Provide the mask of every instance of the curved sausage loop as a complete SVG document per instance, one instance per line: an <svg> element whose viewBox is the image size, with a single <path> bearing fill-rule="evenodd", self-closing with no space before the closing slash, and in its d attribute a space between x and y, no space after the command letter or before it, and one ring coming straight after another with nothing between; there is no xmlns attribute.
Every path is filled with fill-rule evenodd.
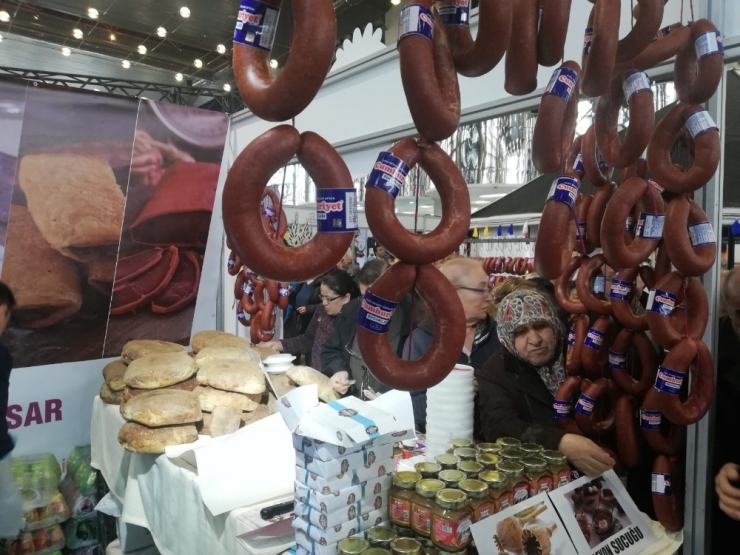
<svg viewBox="0 0 740 555"><path fill-rule="evenodd" d="M582 144L583 136L579 135L574 139L566 161L565 170L566 175L576 178L580 182L585 172L585 169L583 165L582 150Z"/></svg>
<svg viewBox="0 0 740 555"><path fill-rule="evenodd" d="M590 14L584 38L583 58L582 65L583 71L581 87L584 94L589 97L599 97L607 91L611 80L615 63L619 39L619 25L621 14L621 0L596 0Z"/></svg>
<svg viewBox="0 0 740 555"><path fill-rule="evenodd" d="M617 47L616 60L617 63L625 62L633 59L637 56L654 41L656 34L660 32L660 26L662 22L664 12L665 0L637 0L639 2L634 11L636 20L632 28L625 37L620 40Z"/></svg>
<svg viewBox="0 0 740 555"><path fill-rule="evenodd" d="M584 388L576 404L574 418L580 430L586 435L595 436L611 430L615 425L617 393L615 387L611 380L600 378ZM609 410L604 415L603 406L596 405L603 399L609 400Z"/></svg>
<svg viewBox="0 0 740 555"><path fill-rule="evenodd" d="M270 188L265 188L263 195L262 218L265 229L275 240L279 240L285 235L288 226L286 214L282 208L280 199L275 191ZM270 198L271 204L263 203L266 198ZM278 214L278 207L281 212Z"/></svg>
<svg viewBox="0 0 740 555"><path fill-rule="evenodd" d="M393 146L389 151L380 154L366 185L366 216L368 224L375 238L399 259L407 263L423 264L433 263L451 254L465 239L470 225L470 197L464 177L451 158L436 143L419 148L413 139L407 138ZM395 200L410 169L418 162L436 186L444 209L439 225L431 232L421 235L409 231L398 221L394 207Z"/></svg>
<svg viewBox="0 0 740 555"><path fill-rule="evenodd" d="M540 229L547 230L546 234L538 232L535 245L535 260L536 270L543 278L551 280L559 278L566 269L570 261L575 242L576 226L573 216L574 209L578 196L580 184L577 179L566 175L555 178L547 198L540 222Z"/></svg>
<svg viewBox="0 0 740 555"><path fill-rule="evenodd" d="M571 0L540 0L540 14L539 31L537 37L537 59L539 64L547 67L556 65L564 56L564 48L568 27L571 8Z"/></svg>
<svg viewBox="0 0 740 555"><path fill-rule="evenodd" d="M299 282L318 276L333 267L347 251L354 237L355 222L342 216L351 212L356 195L351 176L344 162L334 148L317 134L310 132L300 134L294 127L283 125L271 129L253 141L239 154L227 176L222 198L224 226L234 245L235 251L248 267L263 278L286 282ZM262 194L266 184L275 173L292 159L295 154L315 183L320 183L323 188L317 190L317 214L320 225L318 233L307 243L298 247L289 248L271 238L261 224ZM336 221L348 224L346 230L328 231ZM321 221L327 224L326 231L321 230ZM319 198L321 190L324 198Z"/></svg>
<svg viewBox="0 0 740 555"><path fill-rule="evenodd" d="M603 160L598 150L595 136L596 130L594 125L591 125L584 135L582 143L582 160L585 174L593 186L600 187L608 183L614 170Z"/></svg>
<svg viewBox="0 0 740 555"><path fill-rule="evenodd" d="M653 97L650 80L645 72L631 72L624 76L618 74L612 81L610 90L600 97L596 110L594 126L596 139L599 151L605 162L612 167L624 168L636 163L649 144L653 131L655 115ZM621 140L618 131L618 121L625 99L629 107L629 125L627 126L625 140Z"/></svg>
<svg viewBox="0 0 740 555"><path fill-rule="evenodd" d="M646 331L648 328L648 324L644 314L639 315L635 315L632 309L632 304L634 297L635 280L643 267L638 268L634 267L620 271L611 283L609 296L613 312L613 315L620 324L629 330L636 331Z"/></svg>
<svg viewBox="0 0 740 555"><path fill-rule="evenodd" d="M671 456L676 455L684 449L686 427L676 425L663 417L660 411L659 393L651 387L645 396L640 411L640 427L644 438L649 447L658 453Z"/></svg>
<svg viewBox="0 0 740 555"><path fill-rule="evenodd" d="M577 250L579 247L582 252L591 252L594 248L590 238L588 227L588 216L591 206L595 199L593 195L580 195L575 207L576 217L576 236L575 241ZM585 249L582 248L585 244Z"/></svg>
<svg viewBox="0 0 740 555"><path fill-rule="evenodd" d="M504 88L507 93L514 96L526 95L534 91L537 87L538 62L537 57L537 40L540 0L515 0L513 4L512 31L506 52L505 63L505 75Z"/></svg>
<svg viewBox="0 0 740 555"><path fill-rule="evenodd" d="M579 96L578 91L578 83L580 68L576 62L567 61L554 72L542 96L533 134L532 145L532 160L537 170L542 173L551 173L564 170L564 165L572 146L577 118Z"/></svg>
<svg viewBox="0 0 740 555"><path fill-rule="evenodd" d="M589 329L589 319L587 315L583 314L576 317L575 318L568 334L566 355L566 371L572 376L578 375L582 369L582 353L584 340Z"/></svg>
<svg viewBox="0 0 740 555"><path fill-rule="evenodd" d="M578 427L572 415L574 400L586 383L590 384L589 380L584 380L577 376L569 376L563 383L554 395L553 406L553 415L560 428L566 432L579 435L583 435L582 431Z"/></svg>
<svg viewBox="0 0 740 555"><path fill-rule="evenodd" d="M608 365L612 372L612 378L623 392L631 397L642 398L654 384L657 371L657 355L648 337L642 332L635 332L624 328L617 336L609 349L608 358ZM627 367L627 356L630 346L634 346L638 357L632 359L632 368L640 367L640 379L636 380Z"/></svg>
<svg viewBox="0 0 740 555"><path fill-rule="evenodd" d="M469 2L462 6L459 0L436 0L435 5L442 19L457 72L466 77L479 77L491 71L502 59L509 41L512 30L512 0L479 0L478 27L476 39L472 38L469 27Z"/></svg>
<svg viewBox="0 0 740 555"><path fill-rule="evenodd" d="M690 42L691 32L690 28L680 23L676 23L658 31L653 40L643 51L634 58L625 62L620 63L615 66L614 73L621 73L631 69L641 71L646 71L655 67L675 56Z"/></svg>
<svg viewBox="0 0 740 555"><path fill-rule="evenodd" d="M657 126L648 147L647 156L649 170L654 179L669 192L676 194L684 194L692 192L704 186L716 172L719 163L720 151L719 129L707 111L701 105L690 105L680 102L664 116ZM695 149L692 166L685 170L673 164L671 153L675 143L681 136L685 125L694 141Z"/></svg>
<svg viewBox="0 0 740 555"><path fill-rule="evenodd" d="M391 388L406 391L418 391L427 389L441 382L455 366L464 346L465 332L465 315L458 296L449 280L433 265L416 266L399 262L386 271L365 293L357 318L357 330L358 346L369 369L380 382ZM397 304L410 292L414 287L431 311L431 320L436 325L430 347L422 357L413 361L399 360L388 339L388 324Z"/></svg>
<svg viewBox="0 0 740 555"><path fill-rule="evenodd" d="M227 270L228 274L232 276L236 276L241 271L242 267L242 263L237 254L232 250L227 261Z"/></svg>
<svg viewBox="0 0 740 555"><path fill-rule="evenodd" d="M707 216L698 203L685 197L680 197L671 201L666 209L666 221L665 246L669 258L673 263L677 271L686 276L701 276L711 268L715 261L716 255L716 239L712 225L708 220Z"/></svg>
<svg viewBox="0 0 740 555"><path fill-rule="evenodd" d="M660 368L655 383L655 388L658 392L659 406L660 410L672 423L685 426L693 424L701 420L708 411L714 395L714 366L711 354L703 341L686 338L671 349ZM692 375L691 389L685 401L681 401L679 395L684 380L692 366L695 371Z"/></svg>
<svg viewBox="0 0 740 555"><path fill-rule="evenodd" d="M608 316L601 316L593 323L587 333L583 343L582 359L583 372L592 376L598 376L602 375L604 366L608 359L608 346L609 332L612 325L612 319Z"/></svg>
<svg viewBox="0 0 740 555"><path fill-rule="evenodd" d="M595 313L605 315L611 315L613 311L609 299L605 298L606 280L602 269L606 262L605 258L602 254L598 254L590 258L583 260L580 266L576 280L576 288L580 302L585 306L589 313Z"/></svg>
<svg viewBox="0 0 740 555"><path fill-rule="evenodd" d="M442 20L437 11L432 12L432 0L419 0L403 8L401 16L402 25L399 30L398 46L401 77L405 94L414 124L421 136L431 142L441 141L451 136L456 130L459 124L461 110L459 85L455 68L446 34L442 30ZM416 22L416 26L405 28L403 22ZM436 26L440 32L434 32Z"/></svg>
<svg viewBox="0 0 740 555"><path fill-rule="evenodd" d="M665 349L671 349L685 337L698 340L703 337L708 321L708 303L706 293L700 281L696 277L685 278L677 272L671 272L657 282L648 302L646 316L650 331L654 340ZM686 283L684 288L684 279Z"/></svg>
<svg viewBox="0 0 740 555"><path fill-rule="evenodd" d="M601 228L601 246L609 265L615 268L630 268L638 266L647 259L656 248L663 234L664 214L664 203L658 190L642 178L634 177L623 184L609 201L605 210ZM637 226L635 232L635 238L628 245L625 230L625 224L632 208L637 204L639 210Z"/></svg>
<svg viewBox="0 0 740 555"><path fill-rule="evenodd" d="M596 248L601 247L601 226L606 208L609 201L617 190L616 184L611 182L601 187L596 193L587 213L586 224L589 240L591 245Z"/></svg>
<svg viewBox="0 0 740 555"><path fill-rule="evenodd" d="M569 260L564 272L555 280L555 294L557 303L563 310L572 315L579 314L586 314L588 310L581 301L571 298L569 288L571 278L581 265L583 261L588 260L588 257L580 257L576 256ZM539 238L541 234L538 234L538 240Z"/></svg>
<svg viewBox="0 0 740 555"><path fill-rule="evenodd" d="M683 529L683 516L684 512L681 501L679 478L674 460L664 455L658 455L653 463L652 476L652 496L654 509L659 522L667 531L677 532Z"/></svg>
<svg viewBox="0 0 740 555"><path fill-rule="evenodd" d="M678 52L674 66L674 81L678 97L682 102L690 104L702 104L711 98L717 89L724 70L724 56L723 39L721 34L712 22L706 19L700 19L691 24L691 38L684 47Z"/></svg>
<svg viewBox="0 0 740 555"><path fill-rule="evenodd" d="M290 0L294 30L291 42L290 54L280 75L273 80L270 67L271 51L280 6L283 0L243 0L235 32L232 65L240 95L246 106L259 118L275 122L290 120L302 112L316 96L330 70L335 51L337 23L332 0ZM249 21L256 19L259 23L254 24Z"/></svg>
<svg viewBox="0 0 740 555"><path fill-rule="evenodd" d="M634 407L634 397L627 395L621 395L616 402L615 419L617 450L621 461L624 467L629 468L633 468L639 466L640 460L640 453L639 444L637 436L637 427L634 416L635 412Z"/></svg>

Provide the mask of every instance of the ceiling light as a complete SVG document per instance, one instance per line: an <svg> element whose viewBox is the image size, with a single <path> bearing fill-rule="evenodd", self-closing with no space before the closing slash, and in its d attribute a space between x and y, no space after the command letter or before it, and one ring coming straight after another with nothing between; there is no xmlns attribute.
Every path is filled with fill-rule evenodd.
<svg viewBox="0 0 740 555"><path fill-rule="evenodd" d="M98 88L94 88L92 89L96 92L100 92L100 89Z"/></svg>
<svg viewBox="0 0 740 555"><path fill-rule="evenodd" d="M137 49L138 53L142 55L144 55L147 53L147 49L146 46L142 45L139 45Z"/></svg>
<svg viewBox="0 0 740 555"><path fill-rule="evenodd" d="M202 68L203 64L203 63L200 59L196 59L195 61L194 59L194 66L197 68Z"/></svg>
<svg viewBox="0 0 740 555"><path fill-rule="evenodd" d="M401 2L401 0L391 0L391 4L394 5L399 5Z"/></svg>
<svg viewBox="0 0 740 555"><path fill-rule="evenodd" d="M180 73L177 73L175 76L176 81L180 82L183 81L184 76Z"/></svg>
<svg viewBox="0 0 740 555"><path fill-rule="evenodd" d="M472 201L472 204L489 204L489 202L485 200L475 200L477 201Z"/></svg>
<svg viewBox="0 0 740 555"><path fill-rule="evenodd" d="M112 41L116 41L116 35L112 33L110 35L110 40Z"/></svg>
<svg viewBox="0 0 740 555"><path fill-rule="evenodd" d="M7 22L10 20L10 16L8 12L4 10L0 11L0 22Z"/></svg>
<svg viewBox="0 0 740 555"><path fill-rule="evenodd" d="M499 193L495 194L492 194L480 195L481 200L482 199L487 199L500 198L506 195L506 193Z"/></svg>
<svg viewBox="0 0 740 555"><path fill-rule="evenodd" d="M157 35L162 38L166 37L167 35L167 30L163 27L159 27L157 30Z"/></svg>
<svg viewBox="0 0 740 555"><path fill-rule="evenodd" d="M226 47L222 44L218 44L216 48L216 49L219 54L225 54L226 50Z"/></svg>
<svg viewBox="0 0 740 555"><path fill-rule="evenodd" d="M38 14L34 14L33 19L35 20L39 20L39 16Z"/></svg>
<svg viewBox="0 0 740 555"><path fill-rule="evenodd" d="M413 211L403 211L400 213L408 215L412 215L416 213Z"/></svg>
<svg viewBox="0 0 740 555"><path fill-rule="evenodd" d="M182 18L189 18L190 16L190 9L186 7L182 7L179 12Z"/></svg>
<svg viewBox="0 0 740 555"><path fill-rule="evenodd" d="M91 7L90 9L89 7L87 13L89 18L94 20L99 18L99 13L97 9Z"/></svg>
<svg viewBox="0 0 740 555"><path fill-rule="evenodd" d="M227 83L223 85L223 87L224 91L229 92L231 91L231 85Z"/></svg>
<svg viewBox="0 0 740 555"><path fill-rule="evenodd" d="M71 55L71 49L67 47L64 47L61 49L63 56L67 57Z"/></svg>
<svg viewBox="0 0 740 555"><path fill-rule="evenodd" d="M275 68L277 68L279 64L277 60L275 59L271 59L270 62L270 67Z"/></svg>
<svg viewBox="0 0 740 555"><path fill-rule="evenodd" d="M74 29L73 34L74 38L78 39L82 39L84 35L83 31L79 29Z"/></svg>
<svg viewBox="0 0 740 555"><path fill-rule="evenodd" d="M122 66L127 69L130 68L131 64L130 61L126 60L123 60L122 62Z"/></svg>

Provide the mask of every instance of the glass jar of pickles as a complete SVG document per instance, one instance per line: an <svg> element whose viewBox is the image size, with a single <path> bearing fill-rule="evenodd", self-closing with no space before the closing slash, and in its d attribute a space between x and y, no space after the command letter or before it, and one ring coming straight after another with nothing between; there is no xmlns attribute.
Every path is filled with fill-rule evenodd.
<svg viewBox="0 0 740 555"><path fill-rule="evenodd" d="M511 461L519 461L526 456L524 452L517 448L507 448L501 450L499 454L502 460Z"/></svg>
<svg viewBox="0 0 740 555"><path fill-rule="evenodd" d="M455 438L450 441L450 446L453 451L458 448L465 448L474 446L473 440L466 438Z"/></svg>
<svg viewBox="0 0 740 555"><path fill-rule="evenodd" d="M368 540L371 547L376 547L388 549L392 540L396 539L398 535L396 531L389 527L385 526L375 526L368 531Z"/></svg>
<svg viewBox="0 0 740 555"><path fill-rule="evenodd" d="M337 544L338 555L362 555L369 547L369 542L360 538L347 538L340 540Z"/></svg>
<svg viewBox="0 0 740 555"><path fill-rule="evenodd" d="M439 473L442 469L441 465L437 463L424 462L420 462L415 465L415 469L422 477L422 479L436 479Z"/></svg>
<svg viewBox="0 0 740 555"><path fill-rule="evenodd" d="M553 489L567 485L571 480L571 470L568 464L566 456L562 452L555 450L546 450L541 453L541 457L548 463L548 470L551 476Z"/></svg>
<svg viewBox="0 0 740 555"><path fill-rule="evenodd" d="M459 489L467 495L472 514L472 522L475 523L485 518L494 514L494 504L489 495L489 489L488 484L481 480L469 479L459 482Z"/></svg>
<svg viewBox="0 0 740 555"><path fill-rule="evenodd" d="M470 529L472 517L466 494L460 490L444 489L436 493L436 506L432 514L432 542L444 552L457 551L466 547L471 542L471 533Z"/></svg>
<svg viewBox="0 0 740 555"><path fill-rule="evenodd" d="M494 503L494 513L497 513L513 505L513 496L508 484L508 478L502 473L498 471L484 471L479 475L479 479L488 485L490 498Z"/></svg>
<svg viewBox="0 0 740 555"><path fill-rule="evenodd" d="M442 454L435 457L435 462L440 465L442 470L455 470L460 460L458 457L452 454Z"/></svg>
<svg viewBox="0 0 740 555"><path fill-rule="evenodd" d="M391 542L390 548L392 555L423 555L421 543L413 538L397 538Z"/></svg>
<svg viewBox="0 0 740 555"><path fill-rule="evenodd" d="M545 493L551 491L553 487L551 474L548 470L548 464L544 459L537 457L526 457L521 462L525 468L525 472L529 482L529 496L533 497L541 493Z"/></svg>
<svg viewBox="0 0 740 555"><path fill-rule="evenodd" d="M458 465L458 470L466 474L467 478L475 478L481 472L485 469L481 463L474 461L461 461Z"/></svg>
<svg viewBox="0 0 740 555"><path fill-rule="evenodd" d="M496 443L481 443L477 446L479 453L498 454L502 448L500 444Z"/></svg>
<svg viewBox="0 0 740 555"><path fill-rule="evenodd" d="M477 461L484 466L484 470L495 470L497 465L502 459L498 454L490 453L486 453L480 452L477 457Z"/></svg>
<svg viewBox="0 0 740 555"><path fill-rule="evenodd" d="M497 440L497 443L500 445L502 449L518 447L521 443L521 441L515 438L507 437L502 437Z"/></svg>
<svg viewBox="0 0 740 555"><path fill-rule="evenodd" d="M416 472L401 471L393 474L393 485L389 491L389 513L390 521L395 525L404 528L410 528L411 510L411 500L415 493L415 487L417 482L421 479L421 475Z"/></svg>
<svg viewBox="0 0 740 555"><path fill-rule="evenodd" d="M411 528L417 534L424 537L430 537L431 533L431 515L436 503L435 499L436 493L446 486L441 480L423 479L416 483L416 490L411 502Z"/></svg>
<svg viewBox="0 0 740 555"><path fill-rule="evenodd" d="M439 473L438 479L444 483L446 488L457 488L458 483L462 480L466 478L466 474L461 471L457 470L444 470Z"/></svg>
<svg viewBox="0 0 740 555"><path fill-rule="evenodd" d="M476 449L469 447L462 447L454 450L453 454L459 458L461 462L464 461L474 461L478 453Z"/></svg>
<svg viewBox="0 0 740 555"><path fill-rule="evenodd" d="M515 505L529 498L529 483L528 479L525 475L525 469L523 465L517 462L509 461L502 461L498 466L498 470L506 476L508 481L508 486L512 493L512 500Z"/></svg>
<svg viewBox="0 0 740 555"><path fill-rule="evenodd" d="M519 446L520 450L524 452L526 456L538 456L545 449L541 445L533 443L524 443Z"/></svg>

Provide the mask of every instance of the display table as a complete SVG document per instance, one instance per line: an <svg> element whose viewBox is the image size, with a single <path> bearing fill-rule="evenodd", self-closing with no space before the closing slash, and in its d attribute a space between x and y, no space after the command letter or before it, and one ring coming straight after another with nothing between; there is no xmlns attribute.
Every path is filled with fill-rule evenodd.
<svg viewBox="0 0 740 555"><path fill-rule="evenodd" d="M92 466L100 470L112 493L123 505L122 522L147 528L153 536L156 546L163 555L182 555L197 554L220 555L239 553L236 536L244 531L238 527L238 517L242 509L214 517L204 505L196 479L196 469L183 461L170 459L164 455L133 454L124 450L117 441L118 432L124 422L118 406L106 404L97 396L94 403L91 430Z"/></svg>

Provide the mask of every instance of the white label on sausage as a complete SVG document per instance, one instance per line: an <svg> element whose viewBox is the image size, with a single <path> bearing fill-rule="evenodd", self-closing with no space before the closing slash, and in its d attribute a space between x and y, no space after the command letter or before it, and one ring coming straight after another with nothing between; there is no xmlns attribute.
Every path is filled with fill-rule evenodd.
<svg viewBox="0 0 740 555"><path fill-rule="evenodd" d="M423 36L431 41L433 37L434 23L434 19L431 11L424 6L419 4L410 4L404 8L401 14L399 25L398 42L408 35L415 34Z"/></svg>
<svg viewBox="0 0 740 555"><path fill-rule="evenodd" d="M693 247L709 244L716 244L716 239L712 224L709 222L701 222L699 223L688 226L688 231L691 243Z"/></svg>
<svg viewBox="0 0 740 555"><path fill-rule="evenodd" d="M717 31L708 31L696 39L694 45L697 58L701 59L706 56L714 54L724 54L723 42L721 34Z"/></svg>
<svg viewBox="0 0 740 555"><path fill-rule="evenodd" d="M705 132L712 129L719 129L708 112L704 110L692 114L686 121L684 125L694 139Z"/></svg>
<svg viewBox="0 0 740 555"><path fill-rule="evenodd" d="M636 235L646 239L659 239L663 237L663 231L665 220L665 214L653 214L641 213L638 221Z"/></svg>
<svg viewBox="0 0 740 555"><path fill-rule="evenodd" d="M650 80L645 72L635 72L625 78L623 85L623 92L626 100L629 102L635 93L646 90L651 90Z"/></svg>
<svg viewBox="0 0 740 555"><path fill-rule="evenodd" d="M596 276L594 280L593 287L593 294L603 294L605 291L605 276Z"/></svg>

